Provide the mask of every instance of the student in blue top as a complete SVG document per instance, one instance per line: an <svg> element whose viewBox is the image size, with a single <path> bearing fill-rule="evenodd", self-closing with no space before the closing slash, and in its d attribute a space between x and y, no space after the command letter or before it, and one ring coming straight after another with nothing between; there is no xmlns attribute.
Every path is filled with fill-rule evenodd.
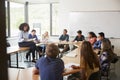
<svg viewBox="0 0 120 80"><path fill-rule="evenodd" d="M56 45L52 43L53 44L48 44L46 48L46 58L45 56L40 58L35 65L35 68L33 70L33 74L40 74L40 80L63 80L63 78L62 74L64 71L64 63L60 58L56 58L59 53L59 49L57 45L56 47Z"/></svg>
<svg viewBox="0 0 120 80"><path fill-rule="evenodd" d="M33 29L31 32L31 34L29 34L29 39L33 39L33 40L35 44L40 43L40 40L39 42L38 38L36 34L36 30ZM42 45L36 47L37 52L39 52L39 53L40 58L43 54L43 52L45 48L45 46L40 46Z"/></svg>
<svg viewBox="0 0 120 80"><path fill-rule="evenodd" d="M103 39L105 39L105 36L103 32L98 33L99 37L98 35L98 41L95 42L93 46L94 49L101 49L101 44Z"/></svg>
<svg viewBox="0 0 120 80"><path fill-rule="evenodd" d="M35 43L39 43L39 41L36 35L36 30L33 29L31 32L31 34L29 34L29 39L33 39Z"/></svg>
<svg viewBox="0 0 120 80"><path fill-rule="evenodd" d="M61 42L65 42L69 41L69 35L67 33L67 29L64 29L63 32L64 33L60 36L59 41ZM60 52L63 53L69 50L69 45L67 44L59 44L58 46L59 48L63 48L63 51Z"/></svg>

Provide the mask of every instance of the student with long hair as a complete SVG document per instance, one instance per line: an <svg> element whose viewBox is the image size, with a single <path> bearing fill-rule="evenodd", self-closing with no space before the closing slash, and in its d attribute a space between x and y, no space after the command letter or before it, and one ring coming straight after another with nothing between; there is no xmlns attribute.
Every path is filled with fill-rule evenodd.
<svg viewBox="0 0 120 80"><path fill-rule="evenodd" d="M114 54L112 48L111 43L108 39L104 39L102 40L101 49L101 53L99 58L100 60L100 67L102 75L108 75L107 72L109 71L110 65L112 59Z"/></svg>
<svg viewBox="0 0 120 80"><path fill-rule="evenodd" d="M73 65L71 66L73 69L80 68L80 77L74 80L82 80L80 79L84 80L88 80L89 76L93 73L99 71L99 60L96 53L93 51L91 43L87 41L84 41L81 46L81 52L80 50L81 55L80 60L80 67L78 66Z"/></svg>
<svg viewBox="0 0 120 80"><path fill-rule="evenodd" d="M29 25L27 23L23 23L21 24L20 24L19 28L20 32L19 35L19 39L18 43L19 47L30 47L30 49L28 53L26 54L26 58L28 61L28 57L29 57L31 52L32 52L32 56L33 60L31 61L35 62L35 52L36 46L34 42L33 41L29 41Z"/></svg>

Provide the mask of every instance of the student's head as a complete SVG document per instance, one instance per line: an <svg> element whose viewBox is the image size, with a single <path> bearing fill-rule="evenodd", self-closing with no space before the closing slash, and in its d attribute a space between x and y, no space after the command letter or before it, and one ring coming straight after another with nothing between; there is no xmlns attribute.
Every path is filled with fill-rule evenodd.
<svg viewBox="0 0 120 80"><path fill-rule="evenodd" d="M106 37L105 36L103 32L99 32L101 33L98 33L98 40L102 40Z"/></svg>
<svg viewBox="0 0 120 80"><path fill-rule="evenodd" d="M46 36L48 36L48 31L47 31L43 34Z"/></svg>
<svg viewBox="0 0 120 80"><path fill-rule="evenodd" d="M107 51L111 49L112 49L111 42L110 43L109 39L103 39L102 42L101 47L102 51Z"/></svg>
<svg viewBox="0 0 120 80"><path fill-rule="evenodd" d="M36 35L36 30L33 29L31 32L32 35Z"/></svg>
<svg viewBox="0 0 120 80"><path fill-rule="evenodd" d="M86 65L88 64L88 66L92 69L94 69L94 64L97 68L99 66L99 62L97 57L93 50L91 43L87 41L83 41L82 45L81 46L81 57L83 58Z"/></svg>
<svg viewBox="0 0 120 80"><path fill-rule="evenodd" d="M97 37L95 33L93 32L89 32L88 34L88 38L90 38Z"/></svg>
<svg viewBox="0 0 120 80"><path fill-rule="evenodd" d="M50 44L48 44L46 48L46 53L48 57L53 58L57 58L55 57L59 54L59 50L58 46L52 43Z"/></svg>
<svg viewBox="0 0 120 80"><path fill-rule="evenodd" d="M21 25L20 23L19 30L26 32L30 31L29 30L29 25L26 23L22 23Z"/></svg>
<svg viewBox="0 0 120 80"><path fill-rule="evenodd" d="M68 34L67 33L67 29L64 29L63 32L64 35Z"/></svg>
<svg viewBox="0 0 120 80"><path fill-rule="evenodd" d="M80 30L78 30L77 33L80 38L82 34L82 31Z"/></svg>

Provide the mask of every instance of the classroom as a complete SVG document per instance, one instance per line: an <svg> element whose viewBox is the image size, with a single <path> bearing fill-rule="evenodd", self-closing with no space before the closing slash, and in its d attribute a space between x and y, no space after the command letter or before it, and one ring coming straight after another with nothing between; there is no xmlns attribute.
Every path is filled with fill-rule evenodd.
<svg viewBox="0 0 120 80"><path fill-rule="evenodd" d="M120 30L119 32L120 26L120 0L1 0L0 3L0 46L1 44L0 51L0 80L119 80L120 78Z"/></svg>

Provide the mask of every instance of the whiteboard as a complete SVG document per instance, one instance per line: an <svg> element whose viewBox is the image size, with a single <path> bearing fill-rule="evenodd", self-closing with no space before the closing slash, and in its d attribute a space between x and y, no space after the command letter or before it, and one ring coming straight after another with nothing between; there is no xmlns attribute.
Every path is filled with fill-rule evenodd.
<svg viewBox="0 0 120 80"><path fill-rule="evenodd" d="M90 31L92 31L96 33L96 35L100 32L104 32L106 37L110 38L108 37L120 38L120 12L118 11L119 12L115 11L117 12L70 12L69 17L69 34L72 36L74 36L78 33L75 33L79 30L82 30L84 36L85 34L86 38L88 33Z"/></svg>

